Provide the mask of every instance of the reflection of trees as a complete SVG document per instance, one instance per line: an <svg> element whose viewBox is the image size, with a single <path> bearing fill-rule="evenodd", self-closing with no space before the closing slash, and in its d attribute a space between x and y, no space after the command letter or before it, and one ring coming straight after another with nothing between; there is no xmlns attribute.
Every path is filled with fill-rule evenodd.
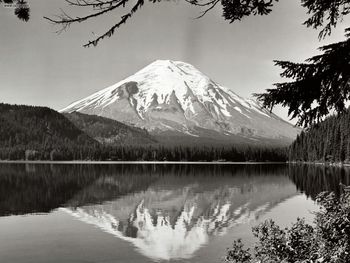
<svg viewBox="0 0 350 263"><path fill-rule="evenodd" d="M77 194L80 194L71 205L78 205L82 203L98 202L114 198L127 193L147 187L151 181L149 177L125 180L125 177L130 178L129 173L136 169L129 169L125 171L122 166L82 165L46 165L2 164L0 167L0 215L19 214L48 212L58 207L63 206ZM93 186L93 191L85 191ZM114 180L112 185L110 180ZM120 176L124 178L120 180Z"/></svg>
<svg viewBox="0 0 350 263"><path fill-rule="evenodd" d="M26 165L22 164L18 165L2 164L0 170L0 215L17 214L21 214L35 212L47 212L57 207L73 196L76 191L82 187L91 183L95 178L94 173L88 172L83 176L83 172L81 168L75 166L68 170L66 166L32 165Z"/></svg>
<svg viewBox="0 0 350 263"><path fill-rule="evenodd" d="M291 165L289 168L289 172L291 180L295 183L299 191L304 193L313 199L317 196L317 194L323 191L332 191L339 195L340 195L341 189L340 182L346 185L350 185L350 170L346 168L334 167L329 167L321 165L305 165L299 164L297 165Z"/></svg>
<svg viewBox="0 0 350 263"><path fill-rule="evenodd" d="M267 175L287 175L286 165L276 165L272 166L260 165L147 165L128 164L124 165L91 165L33 164L0 164L0 215L48 212L61 206L78 206L103 202L114 199L129 193L143 191L160 179L166 178L167 187L175 187L179 182L178 178L205 178L208 187L225 182L217 179L224 175L227 181L231 176L242 175L246 176ZM253 190L251 185L244 185L240 190L244 192Z"/></svg>

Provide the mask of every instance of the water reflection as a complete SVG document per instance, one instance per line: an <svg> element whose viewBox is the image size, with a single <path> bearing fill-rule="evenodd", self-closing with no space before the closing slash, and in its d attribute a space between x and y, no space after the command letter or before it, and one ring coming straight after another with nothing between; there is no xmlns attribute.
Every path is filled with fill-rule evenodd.
<svg viewBox="0 0 350 263"><path fill-rule="evenodd" d="M350 185L350 171L349 167L342 168L338 167L332 167L321 165L312 165L300 164L298 165L291 165L289 168L289 175L291 179L295 184L300 192L305 193L309 197L310 197L314 200L318 193L325 191L333 191L339 196L341 192L341 188L340 183L346 185Z"/></svg>
<svg viewBox="0 0 350 263"><path fill-rule="evenodd" d="M277 167L271 171L268 167L255 166L249 168L245 166L239 166L230 167L226 166L180 165L78 165L46 164L6 164L0 164L0 216L25 214L32 213L45 213L62 206L80 206L88 204L96 204L111 200L130 193L141 192L147 189L152 184L168 174L169 181L164 184L164 187L174 186L178 183L177 179L195 175L199 178L202 175L211 177L211 181L222 182L221 174L232 175L255 175L261 173L275 175L286 172L284 167ZM247 192L250 189L242 189Z"/></svg>
<svg viewBox="0 0 350 263"><path fill-rule="evenodd" d="M296 194L296 190L286 176L261 175L260 177L252 176L247 178L243 175L222 174L220 179L204 174L189 175L176 178L176 182L168 175L163 175L145 191L130 194L102 204L88 205L77 208L65 208L64 210L80 220L93 225L105 231L131 243L144 255L154 260L162 260L190 258L198 249L207 243L211 236L223 235L230 228L238 224L256 219L278 203Z"/></svg>
<svg viewBox="0 0 350 263"><path fill-rule="evenodd" d="M350 185L350 172L344 169L301 165L147 165L64 165L0 164L0 216L17 215L33 213L47 213L58 208L77 219L100 229L132 244L140 253L153 260L187 259L192 257L198 250L212 239L219 237L238 224L256 220L281 202L302 192L313 198L324 189L339 192L339 182Z"/></svg>

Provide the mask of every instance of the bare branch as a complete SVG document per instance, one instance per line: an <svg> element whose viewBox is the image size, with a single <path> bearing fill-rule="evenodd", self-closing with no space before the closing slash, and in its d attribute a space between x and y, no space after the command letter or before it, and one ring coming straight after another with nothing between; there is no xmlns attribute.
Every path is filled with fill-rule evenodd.
<svg viewBox="0 0 350 263"><path fill-rule="evenodd" d="M82 22L91 18L96 17L111 11L119 7L129 1L130 0L123 0L121 1L115 5L113 5L106 9L104 9L98 12L82 17L72 18L69 16L65 14L65 15L60 17L62 18L58 20L52 19L48 17L44 17L44 19L48 19L47 20L56 24L70 24L76 22Z"/></svg>
<svg viewBox="0 0 350 263"><path fill-rule="evenodd" d="M95 46L102 40L106 37L109 37L113 35L115 30L115 29L119 28L122 24L125 24L128 19L131 18L134 13L144 4L144 0L138 0L131 10L130 12L123 16L122 17L120 21L113 26L106 32L100 36L95 39L88 42L88 43L82 46L86 47L90 47L91 45Z"/></svg>
<svg viewBox="0 0 350 263"><path fill-rule="evenodd" d="M208 3L212 5L204 11L203 11L201 15L196 18L197 19L202 18L204 16L217 5L218 2L219 4L220 0L215 0L217 1L211 1L211 3Z"/></svg>

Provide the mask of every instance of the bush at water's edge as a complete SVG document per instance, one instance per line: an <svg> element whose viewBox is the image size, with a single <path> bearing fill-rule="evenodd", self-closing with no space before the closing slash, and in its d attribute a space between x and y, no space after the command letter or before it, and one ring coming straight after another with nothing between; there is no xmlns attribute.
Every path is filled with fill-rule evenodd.
<svg viewBox="0 0 350 263"><path fill-rule="evenodd" d="M240 239L235 241L232 247L228 251L224 261L232 263L295 262L350 262L350 187L345 187L342 195L338 197L333 193L323 192L318 195L317 200L321 207L320 211L315 213L314 225L307 224L303 219L299 219L289 228L282 229L271 220L268 220L253 228L253 234L258 240L253 253L249 249L245 249Z"/></svg>

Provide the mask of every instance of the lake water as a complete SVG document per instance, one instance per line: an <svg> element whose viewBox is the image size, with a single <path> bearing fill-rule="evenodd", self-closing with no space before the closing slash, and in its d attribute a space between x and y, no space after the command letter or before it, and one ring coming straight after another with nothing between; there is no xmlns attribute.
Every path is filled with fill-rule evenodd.
<svg viewBox="0 0 350 263"><path fill-rule="evenodd" d="M250 228L267 219L272 218L282 226L287 226L298 217L305 217L308 222L312 222L312 212L318 209L313 200L318 193L327 189L339 193L339 182L350 185L350 172L344 169L318 166L276 164L220 165L130 164L11 164L1 163L0 168L0 263L30 262L34 263L95 262L111 263L116 262L136 263L141 262L221 262L227 249L235 239L240 238L250 247L255 242Z"/></svg>

